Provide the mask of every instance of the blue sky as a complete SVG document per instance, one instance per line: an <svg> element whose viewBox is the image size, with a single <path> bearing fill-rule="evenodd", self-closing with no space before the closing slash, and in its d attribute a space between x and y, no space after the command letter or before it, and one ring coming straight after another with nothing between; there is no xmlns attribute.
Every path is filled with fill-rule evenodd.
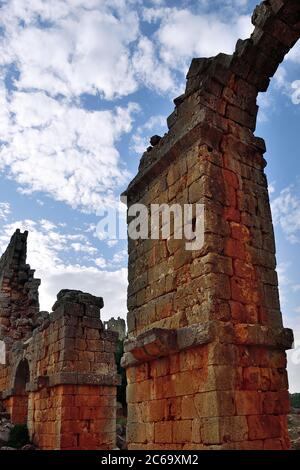
<svg viewBox="0 0 300 470"><path fill-rule="evenodd" d="M232 53L237 38L247 38L252 30L250 15L257 1L237 0L194 1L132 0L0 0L0 226L0 254L4 249L14 228L29 229L29 261L42 279L40 307L49 311L60 288L79 288L104 297L105 305L102 318L126 314L127 257L125 241L110 243L97 237L96 228L102 210L117 206L120 193L136 173L140 157L153 133L164 134L166 118L173 109L172 99L184 91L186 73L192 57L212 56L220 52ZM267 145L267 169L276 235L282 309L286 326L293 327L300 348L300 280L299 276L300 206L299 118L300 114L300 47L298 43L280 67L267 94L259 96L260 110L256 135L265 138ZM289 354L290 389L300 391L299 349Z"/></svg>

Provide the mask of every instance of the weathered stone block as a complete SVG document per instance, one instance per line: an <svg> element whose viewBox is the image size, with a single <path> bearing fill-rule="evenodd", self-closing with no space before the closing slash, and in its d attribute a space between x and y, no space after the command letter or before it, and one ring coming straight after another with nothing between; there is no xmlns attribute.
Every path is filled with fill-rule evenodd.
<svg viewBox="0 0 300 470"><path fill-rule="evenodd" d="M235 394L236 411L238 415L246 416L251 415L258 415L262 414L263 408L262 403L265 395L257 391L242 390L240 391L236 391Z"/></svg>
<svg viewBox="0 0 300 470"><path fill-rule="evenodd" d="M257 415L253 416L248 416L247 419L249 431L249 440L260 439L275 438L280 437L281 433L281 429L280 418L279 416L263 415Z"/></svg>
<svg viewBox="0 0 300 470"><path fill-rule="evenodd" d="M221 392L214 392L206 392L200 393L195 395L194 400L195 406L198 416L207 417L227 416L231 416L235 414L235 409L234 396L232 392L223 391Z"/></svg>
<svg viewBox="0 0 300 470"><path fill-rule="evenodd" d="M148 442L153 443L154 441L154 424L150 423L129 423L127 427L127 440L130 442L142 443L146 443Z"/></svg>
<svg viewBox="0 0 300 470"><path fill-rule="evenodd" d="M155 439L155 443L162 443L164 444L173 442L172 422L168 421L166 422L159 422L155 423L154 433Z"/></svg>
<svg viewBox="0 0 300 470"><path fill-rule="evenodd" d="M173 437L173 442L176 443L188 443L192 441L192 420L181 420L179 421L174 421L172 425Z"/></svg>

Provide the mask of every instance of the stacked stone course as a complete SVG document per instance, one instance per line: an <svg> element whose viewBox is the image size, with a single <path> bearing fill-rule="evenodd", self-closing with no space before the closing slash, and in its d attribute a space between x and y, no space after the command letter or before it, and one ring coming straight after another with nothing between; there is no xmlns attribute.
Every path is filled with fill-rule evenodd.
<svg viewBox="0 0 300 470"><path fill-rule="evenodd" d="M11 338L10 342L23 339L30 335L35 321L35 318L39 311L38 288L40 284L40 280L34 278L34 272L26 262L26 248L28 232L21 234L18 229L13 236L9 246L5 253L1 258L0 263L0 283L1 287L0 298L0 339L7 338Z"/></svg>
<svg viewBox="0 0 300 470"><path fill-rule="evenodd" d="M103 299L79 291L61 290L51 313L35 311L32 318L31 305L32 290L23 287L25 278L18 276L26 259L26 245L27 233L23 234L18 231L13 235L10 245L1 259L0 290L2 299L6 300L0 306L0 318L10 318L10 326L1 331L1 338L6 344L6 365L0 365L0 391L6 410L10 413L12 422L16 424L27 424L31 440L41 449L114 449L116 440L116 387L119 383L114 356L118 334L112 331L104 329L100 317L100 310L103 306ZM29 329L24 330L24 323L22 319L33 318ZM6 278L10 272L14 273L10 278L12 287L8 291ZM31 278L24 283L38 285L31 280L33 272L28 266L27 271ZM34 306L38 308L38 293L36 289ZM14 311L19 323L11 323ZM15 298L14 292L19 293Z"/></svg>
<svg viewBox="0 0 300 470"><path fill-rule="evenodd" d="M264 140L254 136L258 107L256 101L258 93L267 90L270 80L283 58L300 36L300 4L298 0L268 0L256 8L252 19L255 29L250 39L238 41L234 55L221 54L211 59L194 59L188 72L186 92L175 100L175 110L168 119L169 132L163 137L155 140L142 157L138 173L127 189L128 207L136 203L143 203L150 209L150 204L201 203L205 206L204 222L205 230L204 245L200 250L186 251L185 240L175 240L172 233L167 239L129 240L128 337L122 364L127 368L128 436L128 449L287 449L289 445L286 420L289 406L285 350L291 347L293 340L292 331L283 328L278 291L274 235L265 173Z"/></svg>
<svg viewBox="0 0 300 470"><path fill-rule="evenodd" d="M142 157L138 173L126 192L129 207L137 201L146 205L204 203L204 244L201 249L186 251L185 240L175 240L173 232L167 239L129 240L128 334L123 362L127 372L128 449L287 449L289 445L286 418L289 408L285 350L291 348L293 337L291 330L283 328L278 291L274 235L265 172L265 142L254 135L258 108L257 94L267 90L271 78L284 57L300 36L300 0L266 0L256 8L252 19L255 29L249 40L238 41L233 55L220 54L214 58L193 60L188 74L185 93L174 100L175 110L168 119L169 132L163 137L154 136L148 149ZM77 291L61 291L50 315L38 311L38 282L26 261L26 235L17 231L0 262L0 339L6 343L6 364L0 367L0 388L2 399L14 422L27 422L33 442L43 449L112 449L115 443L116 386L118 382L114 357L117 335L103 328L99 313L103 300Z"/></svg>

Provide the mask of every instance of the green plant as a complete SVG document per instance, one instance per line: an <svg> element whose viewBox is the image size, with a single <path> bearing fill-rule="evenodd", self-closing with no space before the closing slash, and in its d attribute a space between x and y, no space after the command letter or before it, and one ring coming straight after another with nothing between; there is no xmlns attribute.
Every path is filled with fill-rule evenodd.
<svg viewBox="0 0 300 470"><path fill-rule="evenodd" d="M30 442L29 437L28 429L26 424L16 424L11 430L8 444L10 447L17 448L17 449L22 447Z"/></svg>
<svg viewBox="0 0 300 470"><path fill-rule="evenodd" d="M118 417L116 423L117 421L117 425L124 426L126 426L127 422L127 418L123 416L122 417Z"/></svg>
<svg viewBox="0 0 300 470"><path fill-rule="evenodd" d="M294 394L290 394L291 407L292 406L294 408L300 408L300 393L296 393Z"/></svg>

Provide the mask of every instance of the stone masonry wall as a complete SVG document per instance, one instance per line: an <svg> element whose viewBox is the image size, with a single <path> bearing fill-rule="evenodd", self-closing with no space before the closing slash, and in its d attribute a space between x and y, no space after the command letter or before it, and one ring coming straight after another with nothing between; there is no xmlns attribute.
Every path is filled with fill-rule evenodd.
<svg viewBox="0 0 300 470"><path fill-rule="evenodd" d="M13 236L7 249L1 258L0 263L0 339L7 338L11 338L10 342L28 337L31 333L36 316L39 311L39 307L38 288L40 284L40 279L34 279L34 272L26 262L27 248L27 240L28 232L21 233L18 229Z"/></svg>
<svg viewBox="0 0 300 470"><path fill-rule="evenodd" d="M205 207L204 220L204 245L201 250L186 251L185 240L177 240L172 236L158 240L129 240L128 337L122 364L127 368L128 436L129 449L285 449L289 447L286 418L289 408L285 350L291 347L293 340L292 331L283 328L278 291L274 235L265 172L265 141L253 135L258 108L256 102L258 92L265 91L280 62L300 36L300 5L298 0L268 0L257 7L252 18L255 29L250 39L238 41L234 55L220 54L212 59L194 59L189 70L185 94L174 100L176 109L168 119L169 132L162 138L152 139L153 146L143 155L138 173L126 192L129 207L138 202L150 208L150 204L203 203Z"/></svg>
<svg viewBox="0 0 300 470"><path fill-rule="evenodd" d="M46 450L56 449L65 450L107 450L115 448L116 430L116 398L115 394L116 388L112 386L80 385L60 385L44 388L38 391L29 393L28 416L28 422L30 433L34 443L40 448Z"/></svg>
<svg viewBox="0 0 300 470"><path fill-rule="evenodd" d="M23 338L23 322L13 325L8 331L8 336L2 336L7 347L6 364L0 366L0 391L2 400L14 423L27 423L32 441L41 449L111 449L115 448L116 432L116 387L119 383L114 356L118 334L112 331L105 330L100 319L100 310L103 306L103 299L78 291L63 290L57 295L57 300L50 315L46 312L36 313L31 325L31 334L27 334ZM19 253L19 245L15 242L17 237L25 240L21 250L26 250L26 237L18 231L13 237L7 252L12 254L12 259L17 259L14 250ZM10 311L16 311L18 319L28 318L26 301L21 307L20 312L13 307ZM1 261L5 271L7 255L5 254ZM15 269L19 269L16 260Z"/></svg>

